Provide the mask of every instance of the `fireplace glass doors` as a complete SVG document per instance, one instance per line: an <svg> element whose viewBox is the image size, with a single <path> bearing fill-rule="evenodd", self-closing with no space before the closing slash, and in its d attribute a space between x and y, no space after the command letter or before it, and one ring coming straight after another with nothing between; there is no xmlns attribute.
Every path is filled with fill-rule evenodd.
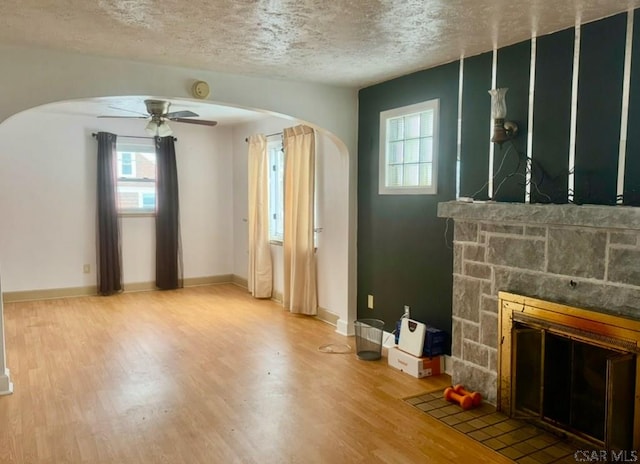
<svg viewBox="0 0 640 464"><path fill-rule="evenodd" d="M592 310L588 310L505 292L499 292L498 389L498 409L510 416L532 420L548 428L585 439L603 449L616 450L629 450L640 449L640 320Z"/></svg>
<svg viewBox="0 0 640 464"><path fill-rule="evenodd" d="M557 334L551 330L530 324L517 323L513 325L512 348L512 400L514 417L536 419L555 428L567 431L600 445L623 450L632 449L632 439L634 412L632 407L635 391L635 355L610 349Z"/></svg>

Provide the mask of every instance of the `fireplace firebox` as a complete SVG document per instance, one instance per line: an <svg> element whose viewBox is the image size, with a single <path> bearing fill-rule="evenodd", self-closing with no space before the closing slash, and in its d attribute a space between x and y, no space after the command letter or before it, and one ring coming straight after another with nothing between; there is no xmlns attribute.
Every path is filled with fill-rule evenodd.
<svg viewBox="0 0 640 464"><path fill-rule="evenodd" d="M513 417L531 420L561 433L567 433L610 450L631 450L640 447L640 367L640 322L614 315L586 310L504 292L499 292L500 310L499 324L500 344L498 352L499 375L498 408Z"/></svg>

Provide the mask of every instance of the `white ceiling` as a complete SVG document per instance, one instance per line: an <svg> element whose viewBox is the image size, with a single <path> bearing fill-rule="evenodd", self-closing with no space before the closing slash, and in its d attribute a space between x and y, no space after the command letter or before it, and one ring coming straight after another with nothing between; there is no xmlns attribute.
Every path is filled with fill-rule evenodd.
<svg viewBox="0 0 640 464"><path fill-rule="evenodd" d="M570 27L578 21L584 23L640 6L640 0L338 0L324 2L315 0L59 0L3 0L0 5L0 44L33 46L222 72L307 81L354 87L361 87L454 60L527 39L533 34L540 35Z"/></svg>

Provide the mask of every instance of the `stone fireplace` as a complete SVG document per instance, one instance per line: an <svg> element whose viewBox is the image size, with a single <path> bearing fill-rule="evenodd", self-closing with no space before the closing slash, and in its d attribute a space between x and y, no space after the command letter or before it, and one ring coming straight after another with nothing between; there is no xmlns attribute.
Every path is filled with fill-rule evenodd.
<svg viewBox="0 0 640 464"><path fill-rule="evenodd" d="M499 350L501 346L499 328L499 292L506 292L584 309L595 314L618 316L636 321L640 320L640 208L617 206L538 205L486 202L448 202L439 204L438 216L455 220L454 233L452 355L452 381L481 392L487 401L501 407L498 398Z"/></svg>

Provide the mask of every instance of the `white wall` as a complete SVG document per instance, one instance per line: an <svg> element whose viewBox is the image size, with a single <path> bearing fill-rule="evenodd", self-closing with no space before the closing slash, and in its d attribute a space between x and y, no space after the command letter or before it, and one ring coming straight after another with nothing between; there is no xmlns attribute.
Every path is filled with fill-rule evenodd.
<svg viewBox="0 0 640 464"><path fill-rule="evenodd" d="M317 131L317 220L316 227L323 229L318 235L317 270L319 306L335 314L342 320L348 320L348 216L349 160L329 136L322 131ZM248 174L247 161L248 148L245 140L248 136L259 133L268 134L279 132L286 127L291 127L301 122L273 117L268 119L235 126L233 130L234 159L234 226L236 230L234 242L234 269L236 274L247 279L248 267L248 234L246 218L248 214L247 181ZM274 270L274 290L281 294L283 290L283 254L281 245L271 245Z"/></svg>
<svg viewBox="0 0 640 464"><path fill-rule="evenodd" d="M96 208L96 160L97 144L91 133L100 130L126 135L144 135L144 121L87 118L83 116L61 115L32 110L17 115L0 125L0 209L2 220L0 224L0 261L3 267L3 288L5 292L28 290L68 288L96 285L96 253L95 238ZM221 127L213 128L175 123L172 127L177 138L176 147L180 192L181 224L185 278L231 274L233 270L233 257L230 245L234 228L229 219L233 213L232 192L231 128ZM124 217L122 221L123 276L125 283L155 281L155 223L153 217ZM91 274L83 274L83 264L91 264Z"/></svg>
<svg viewBox="0 0 640 464"><path fill-rule="evenodd" d="M0 75L0 121L5 121L15 114L42 104L65 100L104 96L141 95L189 99L191 84L199 79L208 81L212 89L211 102L269 111L282 115L289 115L333 134L336 145L344 157L348 157L348 190L341 202L346 202L348 210L347 221L348 294L344 316L338 323L338 331L342 333L352 332L351 322L356 318L356 267L357 153L356 149L357 127L357 89L275 79L269 79L150 64L40 49L6 46L0 46L0 62L5 64ZM40 271L34 263L38 258L38 250L24 250L29 259L30 272L47 274L40 277L40 281L48 286L59 287L60 279L44 270ZM81 256L68 257L75 263L61 273L66 276L74 274L78 261L87 260L89 244L83 243ZM42 185L50 184L49 173L40 172ZM86 185L67 186L74 193L82 193ZM14 290L20 282L7 282L7 290ZM84 283L85 276L73 280ZM87 228L85 222L77 226Z"/></svg>

